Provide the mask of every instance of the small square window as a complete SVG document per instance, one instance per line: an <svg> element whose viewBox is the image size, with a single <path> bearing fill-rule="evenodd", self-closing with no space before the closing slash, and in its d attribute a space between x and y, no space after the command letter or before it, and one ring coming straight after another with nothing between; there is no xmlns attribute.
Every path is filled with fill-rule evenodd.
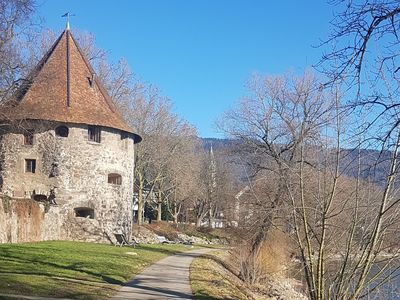
<svg viewBox="0 0 400 300"><path fill-rule="evenodd" d="M110 174L108 174L108 182L109 184L120 185L122 184L122 176L118 174L112 173Z"/></svg>
<svg viewBox="0 0 400 300"><path fill-rule="evenodd" d="M28 173L36 173L36 160L34 159L25 159L25 172Z"/></svg>
<svg viewBox="0 0 400 300"><path fill-rule="evenodd" d="M24 133L24 145L33 145L33 139L34 135L32 130L26 130Z"/></svg>
<svg viewBox="0 0 400 300"><path fill-rule="evenodd" d="M88 140L94 142L100 143L101 139L101 128L96 126L89 126L88 129Z"/></svg>

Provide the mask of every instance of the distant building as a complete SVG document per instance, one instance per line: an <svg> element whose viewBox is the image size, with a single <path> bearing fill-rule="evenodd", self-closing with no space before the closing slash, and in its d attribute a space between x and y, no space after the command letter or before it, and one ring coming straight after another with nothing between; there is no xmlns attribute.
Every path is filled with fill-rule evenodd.
<svg viewBox="0 0 400 300"><path fill-rule="evenodd" d="M0 242L13 242L60 239L94 241L106 241L116 231L130 230L132 219L133 203L134 144L142 140L123 119L117 110L106 91L96 78L95 73L67 27L59 37L28 78L28 82L22 85L19 94L2 109L1 113L2 124L8 124L0 127L0 190L3 195L0 204Z"/></svg>

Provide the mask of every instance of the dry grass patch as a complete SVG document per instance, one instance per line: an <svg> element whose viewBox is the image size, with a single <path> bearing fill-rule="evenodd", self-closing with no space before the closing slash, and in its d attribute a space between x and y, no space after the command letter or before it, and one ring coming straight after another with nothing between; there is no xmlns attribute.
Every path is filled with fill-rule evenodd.
<svg viewBox="0 0 400 300"><path fill-rule="evenodd" d="M211 299L235 299L244 300L255 299L247 293L245 285L230 271L225 266L224 261L227 257L227 251L218 251L211 254L207 254L195 259L191 265L190 270L190 278L192 290L196 299L200 300Z"/></svg>
<svg viewBox="0 0 400 300"><path fill-rule="evenodd" d="M292 249L293 246L288 236L281 232L282 231L272 229L268 234L266 241L263 244L259 253L257 260L258 264L261 269L262 274L268 274L269 277L274 276L285 277L288 275L287 272L291 265L291 256L293 252Z"/></svg>

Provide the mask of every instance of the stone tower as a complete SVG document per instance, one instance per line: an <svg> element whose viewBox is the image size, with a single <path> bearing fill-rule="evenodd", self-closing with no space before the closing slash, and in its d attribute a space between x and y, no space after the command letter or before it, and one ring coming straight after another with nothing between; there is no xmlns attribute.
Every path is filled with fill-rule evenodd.
<svg viewBox="0 0 400 300"><path fill-rule="evenodd" d="M67 27L30 75L26 84L22 86L15 98L2 108L1 114L2 124L9 124L0 128L0 189L3 195L3 200L0 204L0 228L4 229L0 235L0 242L13 242L58 239L94 241L105 241L113 238L112 234L121 231L129 232L132 218L134 155L134 144L142 140L123 119L117 110L106 91L96 78L95 73Z"/></svg>

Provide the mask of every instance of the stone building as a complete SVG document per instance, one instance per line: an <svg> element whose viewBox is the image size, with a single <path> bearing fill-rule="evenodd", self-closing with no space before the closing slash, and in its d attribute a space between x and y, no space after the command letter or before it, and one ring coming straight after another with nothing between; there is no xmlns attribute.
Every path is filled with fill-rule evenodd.
<svg viewBox="0 0 400 300"><path fill-rule="evenodd" d="M2 194L0 204L0 242L14 242L48 240L79 240L103 242L113 238L113 233L120 231L129 232L132 220L134 153L134 145L141 139L123 119L100 82L96 78L95 73L70 32L68 27L59 37L31 74L14 99L1 108L0 145L0 190Z"/></svg>

